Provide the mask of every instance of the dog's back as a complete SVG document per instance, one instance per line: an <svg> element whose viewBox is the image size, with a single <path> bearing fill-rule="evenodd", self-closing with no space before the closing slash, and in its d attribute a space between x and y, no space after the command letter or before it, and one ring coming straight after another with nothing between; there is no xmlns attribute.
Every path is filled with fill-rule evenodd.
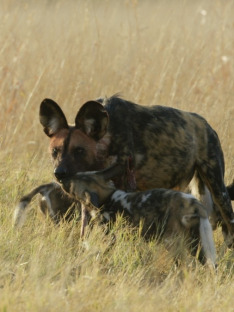
<svg viewBox="0 0 234 312"><path fill-rule="evenodd" d="M159 228L159 225L163 225L165 230L171 232L180 230L183 228L189 228L199 223L199 217L207 218L207 213L204 207L193 196L184 193L166 189L154 189L148 191L127 193L123 191L118 190L114 192L109 200L105 203L104 208L105 211L112 211L112 210L124 212L131 216L131 220L135 225L139 224L140 220L144 218L144 225L145 231L155 223Z"/></svg>

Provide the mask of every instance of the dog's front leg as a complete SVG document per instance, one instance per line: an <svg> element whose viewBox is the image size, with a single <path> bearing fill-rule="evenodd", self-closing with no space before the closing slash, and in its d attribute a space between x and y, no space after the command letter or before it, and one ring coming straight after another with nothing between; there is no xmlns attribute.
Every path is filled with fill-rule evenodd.
<svg viewBox="0 0 234 312"><path fill-rule="evenodd" d="M82 239L84 236L85 231L85 227L86 227L88 223L88 219L86 206L85 203L82 202L81 205L81 230L80 235Z"/></svg>
<svg viewBox="0 0 234 312"><path fill-rule="evenodd" d="M136 182L134 166L133 157L131 156L129 156L127 163L127 190L131 191L135 191L136 189Z"/></svg>

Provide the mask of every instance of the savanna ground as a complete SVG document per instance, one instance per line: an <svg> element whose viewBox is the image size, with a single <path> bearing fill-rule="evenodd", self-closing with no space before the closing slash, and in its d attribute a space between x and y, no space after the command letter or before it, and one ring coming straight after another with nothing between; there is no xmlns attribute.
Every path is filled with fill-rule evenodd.
<svg viewBox="0 0 234 312"><path fill-rule="evenodd" d="M228 185L234 176L234 142L233 138L234 122L234 1L133 1L88 1L67 1L63 0L31 1L1 0L0 5L0 146L0 177L1 181L0 196L0 311L207 311L234 311L234 252L225 249L220 229L215 232L219 267L216 275L210 274L205 268L188 256L183 266L177 270L173 264L172 258L162 245L155 242L145 243L136 232L132 232L120 218L112 230L116 233L116 244L109 249L110 237L104 235L99 227L94 228L86 240L86 246L79 241L79 224L72 223L54 227L49 220L42 218L36 200L32 204L25 225L21 231L12 230L12 214L17 200L35 186L53 180L52 169L47 150L48 140L42 131L38 116L39 104L46 96L56 100L63 108L70 122L74 122L74 117L81 104L88 100L120 92L125 98L144 105L161 104L199 113L205 117L218 133L224 152L226 164L225 180Z"/></svg>

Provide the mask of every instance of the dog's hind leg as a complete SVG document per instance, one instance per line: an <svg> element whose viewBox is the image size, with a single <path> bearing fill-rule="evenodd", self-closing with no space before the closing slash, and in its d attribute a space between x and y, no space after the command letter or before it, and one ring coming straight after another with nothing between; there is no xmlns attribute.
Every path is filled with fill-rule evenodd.
<svg viewBox="0 0 234 312"><path fill-rule="evenodd" d="M215 230L217 226L218 221L220 221L220 215L218 211L217 213L217 208L214 203L210 192L207 186L205 185L198 172L196 171L194 175L192 180L190 182L189 187L188 187L190 191L203 205L205 207L211 223L213 230Z"/></svg>
<svg viewBox="0 0 234 312"><path fill-rule="evenodd" d="M229 185L227 186L227 190L229 194L230 199L233 200L234 200L234 179L233 182Z"/></svg>
<svg viewBox="0 0 234 312"><path fill-rule="evenodd" d="M39 186L35 188L28 194L22 197L16 207L14 211L13 218L13 226L18 228L22 227L25 221L27 208L34 196L38 195L36 194L40 194L43 196L47 195L53 190L56 188L61 187L56 183L51 182L53 183L44 184ZM50 202L49 198L47 202L48 205L48 201Z"/></svg>
<svg viewBox="0 0 234 312"><path fill-rule="evenodd" d="M208 188L212 196L212 198L220 213L222 220L222 229L224 237L225 242L228 247L234 247L234 216L233 212L230 198L228 192L224 183L224 179L225 167L224 158L220 142L216 132L207 125L206 126L206 142L200 142L200 148L198 152L196 164L196 168L202 180Z"/></svg>
<svg viewBox="0 0 234 312"><path fill-rule="evenodd" d="M222 230L225 242L229 248L234 247L234 216L233 212L230 198L224 182L222 169L218 161L216 163L213 159L212 165L212 169L209 164L204 165L199 168L199 174L201 175L202 179L208 188L211 193L213 201L218 209L222 219Z"/></svg>
<svg viewBox="0 0 234 312"><path fill-rule="evenodd" d="M204 265L206 262L206 257L203 248L202 249L201 247L199 251L200 240L199 224L198 222L197 226L192 227L190 231L190 237L189 250L191 255L195 257L198 256L198 258L199 262ZM198 255L197 254L198 252Z"/></svg>

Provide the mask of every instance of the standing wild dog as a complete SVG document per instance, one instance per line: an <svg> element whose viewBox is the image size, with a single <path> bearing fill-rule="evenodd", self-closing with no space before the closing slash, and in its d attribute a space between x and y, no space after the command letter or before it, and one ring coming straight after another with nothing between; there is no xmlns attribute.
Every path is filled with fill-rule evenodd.
<svg viewBox="0 0 234 312"><path fill-rule="evenodd" d="M39 202L41 211L45 216L47 213L56 225L61 219L70 220L74 215L76 209L80 209L80 203L73 200L68 196L64 192L59 184L54 182L52 182L47 184L43 184L35 188L28 194L23 196L20 200L15 209L13 217L13 225L16 227L21 227L25 221L26 215L26 209L35 195L39 194L42 196Z"/></svg>
<svg viewBox="0 0 234 312"><path fill-rule="evenodd" d="M184 190L196 173L195 183L203 182L197 192L202 196L207 191L211 192L212 199L218 208L222 219L222 229L225 241L229 247L234 246L234 233L233 212L229 196L224 183L224 161L222 149L217 135L205 119L196 114L182 111L168 107L158 106L141 106L122 99L117 96L86 102L79 110L76 117L74 126L69 126L61 108L53 100L45 99L40 105L40 120L45 132L50 138L50 149L54 165L54 174L59 181L70 177L78 172L103 169L119 163L119 170L114 181L116 186L121 189L134 189L143 190L155 188L163 188ZM126 169L126 159L128 164Z"/></svg>
<svg viewBox="0 0 234 312"><path fill-rule="evenodd" d="M115 166L102 171L79 173L69 179L63 179L63 188L75 199L81 201L84 208L88 210L91 215L95 214L96 207L101 209L101 213L104 217L114 215L118 211L124 214L134 226L139 226L143 221L142 230L142 235L146 236L158 234L165 239L176 236L181 238L181 233L190 243L191 253L195 256L200 240L202 247L199 257L200 262L204 264L207 260L215 268L215 259L216 255L213 237L212 228L209 221L207 212L205 208L194 196L184 193L166 189L155 189L139 192L141 191L127 193L121 190L116 190L113 183L110 180L115 172Z"/></svg>

